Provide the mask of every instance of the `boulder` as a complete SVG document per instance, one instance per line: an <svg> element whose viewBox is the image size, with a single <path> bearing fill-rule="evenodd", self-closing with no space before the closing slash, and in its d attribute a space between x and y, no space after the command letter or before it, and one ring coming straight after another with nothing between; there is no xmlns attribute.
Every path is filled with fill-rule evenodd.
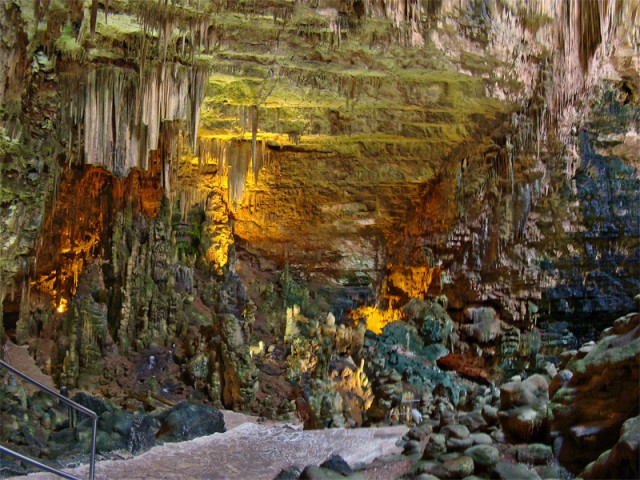
<svg viewBox="0 0 640 480"><path fill-rule="evenodd" d="M482 307L478 308L469 308L465 309L465 318L473 323L464 325L460 328L464 334L480 343L487 343L495 340L502 331L500 319L494 309L489 307Z"/></svg>
<svg viewBox="0 0 640 480"><path fill-rule="evenodd" d="M521 441L526 442L543 438L547 431L547 406L549 399L548 394L549 386L546 379L542 375L536 374L523 381L517 380L507 383L500 387L500 409L498 414L501 425L507 438L513 441Z"/></svg>
<svg viewBox="0 0 640 480"><path fill-rule="evenodd" d="M224 418L222 412L213 407L186 402L181 402L168 411L156 416L156 419L160 421L160 428L155 436L159 441L170 442L184 441L193 439L202 436L225 432Z"/></svg>
<svg viewBox="0 0 640 480"><path fill-rule="evenodd" d="M479 430L484 430L488 425L487 421L483 417L480 411L473 411L459 417L459 423L467 427L470 432L475 432Z"/></svg>
<svg viewBox="0 0 640 480"><path fill-rule="evenodd" d="M639 414L638 399L640 395L640 314L633 313L617 319L612 328L606 330L602 337L597 343L578 350L567 363L564 378L553 382L559 387L553 396L550 406L552 432L557 438L557 453L560 463L576 475L589 463L597 460L604 451L612 449L619 440L622 425L627 419Z"/></svg>
<svg viewBox="0 0 640 480"><path fill-rule="evenodd" d="M635 479L640 478L640 416L629 419L623 424L618 442L609 450L604 451L595 462L590 463L580 475L580 477L586 480L594 480L604 478L629 479Z"/></svg>

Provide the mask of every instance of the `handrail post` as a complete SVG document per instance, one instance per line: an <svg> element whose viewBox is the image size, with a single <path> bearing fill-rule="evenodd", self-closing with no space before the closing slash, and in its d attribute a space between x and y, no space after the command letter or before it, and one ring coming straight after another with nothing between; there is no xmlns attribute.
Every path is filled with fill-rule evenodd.
<svg viewBox="0 0 640 480"><path fill-rule="evenodd" d="M94 480L95 466L95 454L96 446L97 424L97 414L96 417L92 418L92 433L91 444L90 461L90 465L89 476L90 480Z"/></svg>
<svg viewBox="0 0 640 480"><path fill-rule="evenodd" d="M62 402L88 416L92 419L92 430L89 475L90 480L94 480L95 468L95 453L96 445L97 423L98 417L96 413L89 409L69 399L57 392L16 369L2 360L0 360L0 365L21 378L33 384L40 389L45 391L55 397ZM43 464L35 460L31 459L0 445L0 452L4 452L13 456L19 459L67 479L76 480L80 479L64 472Z"/></svg>

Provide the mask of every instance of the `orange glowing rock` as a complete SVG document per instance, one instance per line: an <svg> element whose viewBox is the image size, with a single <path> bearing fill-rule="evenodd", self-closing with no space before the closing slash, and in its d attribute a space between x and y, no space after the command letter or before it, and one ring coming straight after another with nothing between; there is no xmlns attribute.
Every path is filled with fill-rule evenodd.
<svg viewBox="0 0 640 480"><path fill-rule="evenodd" d="M56 311L61 314L65 313L67 311L68 307L68 300L65 298L61 298L59 303L57 307L56 306Z"/></svg>
<svg viewBox="0 0 640 480"><path fill-rule="evenodd" d="M382 310L372 306L363 306L351 312L350 317L356 321L366 321L367 329L377 334L382 333L382 329L389 323L404 319L403 311L394 309Z"/></svg>

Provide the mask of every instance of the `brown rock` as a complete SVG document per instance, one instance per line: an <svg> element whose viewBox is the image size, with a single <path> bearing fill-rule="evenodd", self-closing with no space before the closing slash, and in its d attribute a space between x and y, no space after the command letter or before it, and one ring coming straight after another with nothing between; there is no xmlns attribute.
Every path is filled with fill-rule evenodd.
<svg viewBox="0 0 640 480"><path fill-rule="evenodd" d="M456 371L462 376L476 382L486 385L490 385L490 375L485 369L484 361L481 357L469 356L458 354L448 354L447 356L441 357L437 360L437 364L441 369L451 371Z"/></svg>

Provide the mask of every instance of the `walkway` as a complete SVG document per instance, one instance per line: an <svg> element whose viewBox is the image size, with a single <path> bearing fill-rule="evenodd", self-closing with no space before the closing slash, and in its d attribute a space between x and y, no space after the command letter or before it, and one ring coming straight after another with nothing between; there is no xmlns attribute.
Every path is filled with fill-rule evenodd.
<svg viewBox="0 0 640 480"><path fill-rule="evenodd" d="M364 466L380 456L393 454L402 451L395 444L408 429L403 426L355 429L338 429L303 431L286 425L260 425L253 423L245 423L223 434L216 434L186 442L167 444L155 447L142 455L126 460L108 460L97 463L95 479L100 480L135 480L196 479L223 480L272 479L284 468L295 465L300 468L310 465L318 465L334 454L339 454L353 467ZM47 473L38 473L15 478L19 480L56 480L60 478ZM73 475L88 479L88 465L66 470Z"/></svg>

